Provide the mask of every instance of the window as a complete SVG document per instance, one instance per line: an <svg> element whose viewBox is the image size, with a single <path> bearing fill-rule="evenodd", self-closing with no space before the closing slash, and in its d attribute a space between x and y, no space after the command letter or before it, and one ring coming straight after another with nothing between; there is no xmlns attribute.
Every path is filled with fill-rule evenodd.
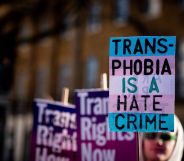
<svg viewBox="0 0 184 161"><path fill-rule="evenodd" d="M87 26L87 30L90 32L95 33L100 31L101 27L101 7L99 3L95 2L96 3L93 3L90 9L90 12Z"/></svg>
<svg viewBox="0 0 184 161"><path fill-rule="evenodd" d="M89 56L89 57L86 63L86 67L85 78L85 87L88 88L95 88L97 83L98 77L99 68L99 64L98 59L94 56Z"/></svg>
<svg viewBox="0 0 184 161"><path fill-rule="evenodd" d="M115 25L120 26L125 25L127 22L129 15L129 0L116 0L115 7L115 16L116 14L115 21Z"/></svg>

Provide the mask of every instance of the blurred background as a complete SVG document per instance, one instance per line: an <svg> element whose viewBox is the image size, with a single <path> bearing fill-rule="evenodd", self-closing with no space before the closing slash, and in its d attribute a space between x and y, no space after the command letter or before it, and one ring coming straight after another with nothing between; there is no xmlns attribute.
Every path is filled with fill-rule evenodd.
<svg viewBox="0 0 184 161"><path fill-rule="evenodd" d="M100 86L100 74L104 72L108 73L108 58L109 40L110 36L160 35L172 35L177 36L176 65L176 113L184 124L184 39L184 0L88 0L1 0L0 3L0 161L27 161L30 154L29 152L32 123L32 102L35 97L42 98L52 98L60 101L62 88L65 87L70 87L70 101L73 102L72 91L77 88L95 88Z"/></svg>

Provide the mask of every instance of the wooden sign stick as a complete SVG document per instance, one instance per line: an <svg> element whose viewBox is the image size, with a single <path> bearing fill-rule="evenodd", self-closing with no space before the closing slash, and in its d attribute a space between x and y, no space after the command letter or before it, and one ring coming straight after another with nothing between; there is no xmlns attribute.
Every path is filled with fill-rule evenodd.
<svg viewBox="0 0 184 161"><path fill-rule="evenodd" d="M101 73L101 87L103 90L107 90L108 89L107 84L107 73L103 73L102 75Z"/></svg>
<svg viewBox="0 0 184 161"><path fill-rule="evenodd" d="M63 88L62 95L62 100L61 100L66 106L68 104L69 94L69 88L65 88L67 87Z"/></svg>

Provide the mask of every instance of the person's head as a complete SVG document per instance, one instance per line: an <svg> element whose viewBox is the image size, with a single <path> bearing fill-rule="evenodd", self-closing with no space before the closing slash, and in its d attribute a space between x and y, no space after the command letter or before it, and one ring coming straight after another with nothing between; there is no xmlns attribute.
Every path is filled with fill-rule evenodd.
<svg viewBox="0 0 184 161"><path fill-rule="evenodd" d="M162 132L154 133L143 133L141 137L142 141L141 140L142 156L144 161L181 161L183 150L183 146L184 142L183 129L181 124L178 119L178 118L175 117L175 127L174 132L170 132L160 133Z"/></svg>
<svg viewBox="0 0 184 161"><path fill-rule="evenodd" d="M175 132L168 132L166 133L145 133L143 136L144 139L143 144L143 149L144 157L146 161L167 161L170 157L174 149L176 141L177 135L177 133Z"/></svg>

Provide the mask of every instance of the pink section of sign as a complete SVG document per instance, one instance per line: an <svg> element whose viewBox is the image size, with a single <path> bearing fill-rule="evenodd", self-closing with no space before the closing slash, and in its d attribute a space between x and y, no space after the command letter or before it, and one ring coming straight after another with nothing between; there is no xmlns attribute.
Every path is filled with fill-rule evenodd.
<svg viewBox="0 0 184 161"><path fill-rule="evenodd" d="M175 77L174 75L168 76L170 75L161 75L157 76L152 75L146 76L140 75L142 76L110 76L110 81L109 88L111 89L110 91L110 95L114 95L129 94L129 93L141 95L142 94L155 94L170 95L174 95L175 93ZM138 87L136 91L134 86ZM156 90L155 86L159 87L157 89L159 90ZM154 81L155 83L153 84L150 82ZM154 91L149 89L153 89L154 87ZM135 80L130 80L133 79ZM131 92L132 91L134 92Z"/></svg>
<svg viewBox="0 0 184 161"><path fill-rule="evenodd" d="M133 60L133 62L138 59L142 61L143 69L142 67L143 71L142 69L142 75L145 73L143 73L145 68L144 67L144 60L146 59L150 59L150 58L150 57L142 56L144 57L110 57L109 60L109 74L112 75L112 60L119 60L121 62L121 66L120 68L115 70L115 74L116 76L120 76L124 75L123 70L123 60L126 60L126 66L130 66L130 60ZM171 70L171 74L174 75L175 75L175 56L168 56L158 57L155 56L151 57L151 59L153 62L153 70L154 68L152 75L155 75L156 73L156 61L159 60L159 70L160 68L159 72L161 72L165 59L167 59ZM130 75L130 71L128 68L126 71L126 76ZM164 73L164 75L168 75L168 73ZM134 70L132 70L133 72L134 75ZM136 68L138 68L137 66Z"/></svg>
<svg viewBox="0 0 184 161"><path fill-rule="evenodd" d="M155 107L157 109L162 109L161 111L157 111L153 110L153 96L155 95L150 95L149 93L149 98L141 97L141 95L135 95L136 101L138 105L139 110L135 109L137 108L132 108L132 110L130 110L130 106L132 103L133 96L132 94L128 94L127 97L127 108L125 111L123 103L120 107L120 111L117 110L117 100L118 96L116 95L110 95L109 98L109 112L134 112L132 113L136 112L153 113L161 113L170 114L174 113L175 106L174 103L174 99L173 95L164 95L161 97L155 97L155 101L158 102L160 102L160 104L156 104ZM122 94L120 97L120 101L123 102L125 102L124 96ZM146 100L146 109L145 106L145 98ZM134 107L135 107L135 102L133 103Z"/></svg>

